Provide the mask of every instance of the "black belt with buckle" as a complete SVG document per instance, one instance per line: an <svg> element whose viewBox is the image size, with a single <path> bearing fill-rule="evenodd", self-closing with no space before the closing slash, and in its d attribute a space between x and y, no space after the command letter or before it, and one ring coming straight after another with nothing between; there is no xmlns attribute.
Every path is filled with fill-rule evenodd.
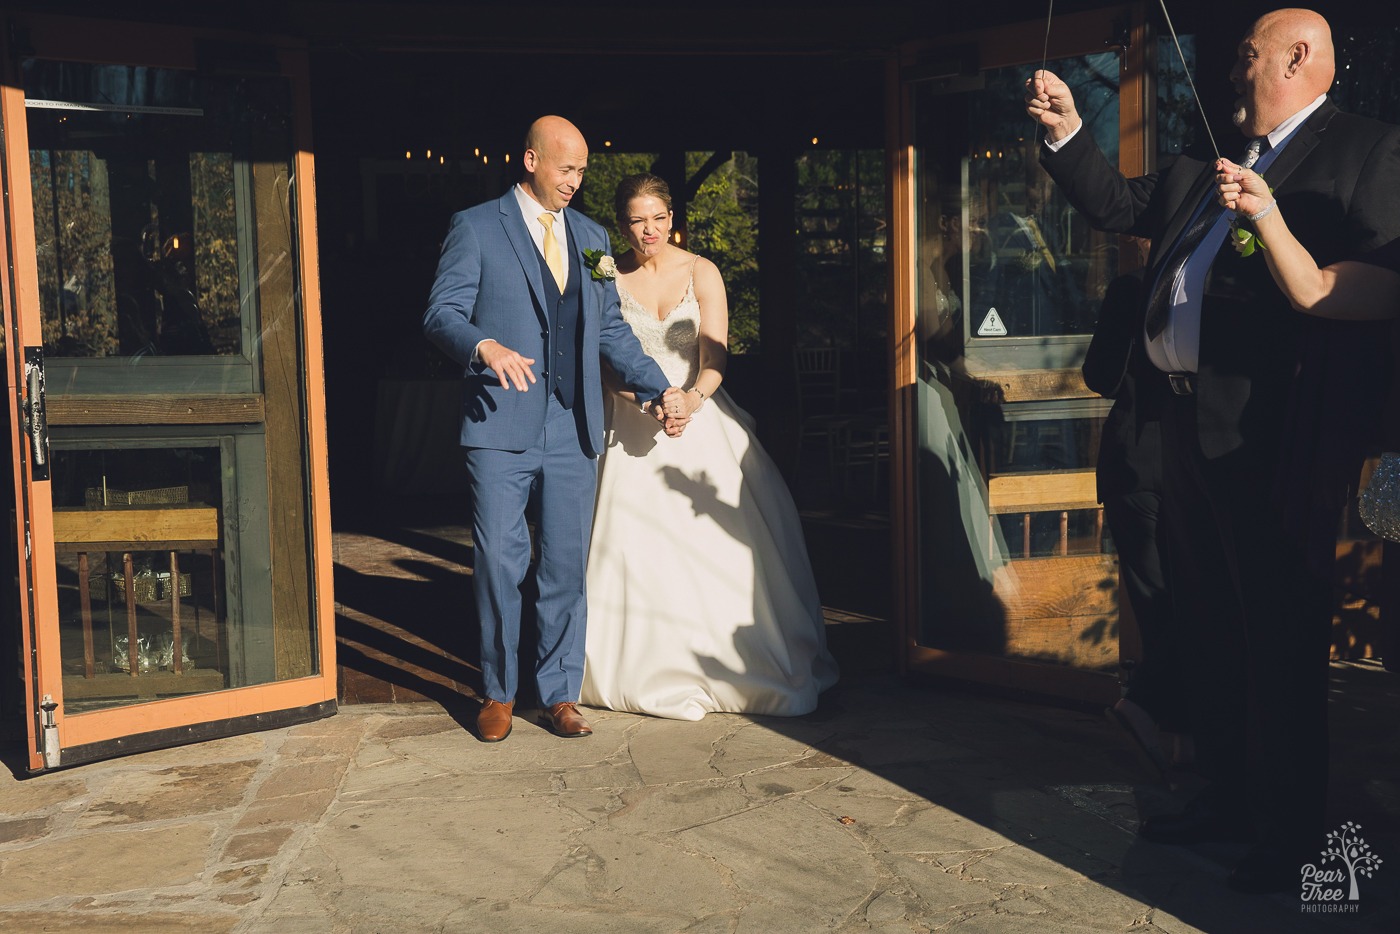
<svg viewBox="0 0 1400 934"><path fill-rule="evenodd" d="M1166 374L1170 386L1174 394L1183 396L1196 394L1196 374L1187 372L1173 372Z"/></svg>

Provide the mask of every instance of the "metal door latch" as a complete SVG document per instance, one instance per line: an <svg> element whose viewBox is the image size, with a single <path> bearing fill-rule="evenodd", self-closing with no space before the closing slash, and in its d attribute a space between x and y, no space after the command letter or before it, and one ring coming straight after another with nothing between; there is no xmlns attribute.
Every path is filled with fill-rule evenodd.
<svg viewBox="0 0 1400 934"><path fill-rule="evenodd" d="M42 714L42 749L46 768L56 768L60 765L61 753L57 726L55 721L54 714L58 706L50 694L44 694L40 706Z"/></svg>

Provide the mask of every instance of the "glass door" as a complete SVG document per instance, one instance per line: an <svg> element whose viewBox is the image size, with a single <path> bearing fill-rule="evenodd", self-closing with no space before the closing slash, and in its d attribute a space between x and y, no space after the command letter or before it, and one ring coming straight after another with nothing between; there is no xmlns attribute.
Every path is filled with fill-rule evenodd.
<svg viewBox="0 0 1400 934"><path fill-rule="evenodd" d="M1111 404L1086 388L1079 371L1107 282L1137 260L1116 237L1093 231L1067 204L1039 163L1040 134L1023 107L1024 82L1042 64L1069 82L1085 124L1109 158L1131 166L1141 150L1141 68L1131 56L1133 12L1124 8L1055 19L1047 51L1044 21L904 50L899 75L902 116L897 154L899 227L908 234L896 293L906 340L898 345L896 396L903 421L901 513L914 518L904 534L905 626L913 665L1040 692L1106 699L1116 693L1119 646L1117 565L1097 500L1094 472L1100 429Z"/></svg>
<svg viewBox="0 0 1400 934"><path fill-rule="evenodd" d="M36 734L31 765L46 767L260 725L329 714L334 694L323 426L310 147L306 145L304 55L274 46L238 46L174 31L123 61L120 40L109 33L99 60L38 20L29 25L31 53L8 62L5 119L9 245L20 264L15 308L7 308L11 374L25 399L20 483L29 556L21 570L30 599Z"/></svg>

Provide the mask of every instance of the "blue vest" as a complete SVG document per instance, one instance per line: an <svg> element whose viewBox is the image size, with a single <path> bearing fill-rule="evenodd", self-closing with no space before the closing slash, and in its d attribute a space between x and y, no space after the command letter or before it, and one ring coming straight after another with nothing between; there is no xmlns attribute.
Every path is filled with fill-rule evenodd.
<svg viewBox="0 0 1400 934"><path fill-rule="evenodd" d="M572 408L578 390L577 383L579 369L582 307L581 290L582 266L574 240L572 225L566 225L568 257L573 258L569 265L569 272L563 293L559 292L553 273L537 250L544 286L545 311L548 321L549 337L546 343L550 357L544 364L543 372L548 384L565 408Z"/></svg>

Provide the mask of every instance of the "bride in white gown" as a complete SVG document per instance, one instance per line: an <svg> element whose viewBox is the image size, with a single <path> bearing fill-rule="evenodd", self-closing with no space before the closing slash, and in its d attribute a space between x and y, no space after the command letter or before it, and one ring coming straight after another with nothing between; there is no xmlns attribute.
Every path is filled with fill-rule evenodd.
<svg viewBox="0 0 1400 934"><path fill-rule="evenodd" d="M608 444L602 458L587 580L588 620L582 702L587 705L694 721L713 711L800 716L815 709L818 694L837 681L837 667L826 646L822 611L795 506L778 469L754 437L752 419L720 389L726 356L728 311L723 282L716 265L670 244L671 202L665 181L645 173L622 180L615 199L619 223L632 250L617 260L617 284L623 316L675 387L685 387L679 436L671 438L626 395L610 391Z"/></svg>

